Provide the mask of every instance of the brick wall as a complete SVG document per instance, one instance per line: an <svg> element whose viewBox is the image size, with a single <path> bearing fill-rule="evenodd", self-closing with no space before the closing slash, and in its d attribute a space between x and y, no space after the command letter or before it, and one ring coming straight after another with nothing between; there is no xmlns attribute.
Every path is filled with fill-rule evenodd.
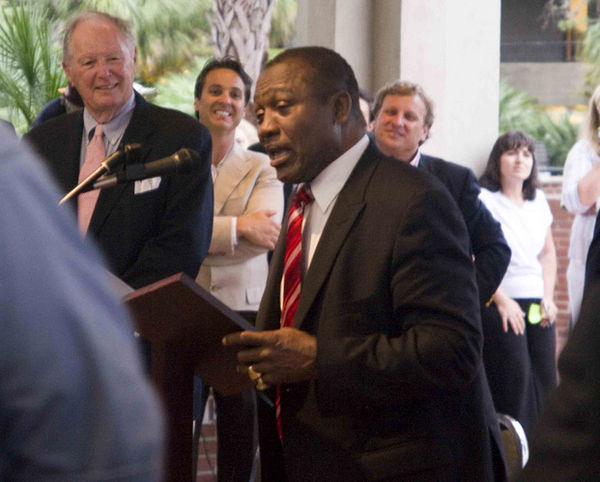
<svg viewBox="0 0 600 482"><path fill-rule="evenodd" d="M216 458L217 450L216 421L216 414L214 398L213 399L212 392L207 401L202 428L201 436L198 449L198 461L196 478L196 482L215 482L217 478L216 472L217 462Z"/></svg>
<svg viewBox="0 0 600 482"><path fill-rule="evenodd" d="M555 289L555 299L559 312L556 324L557 336L557 354L559 353L567 339L568 327L570 315L568 304L568 297L566 277L566 271L568 263L568 252L571 226L573 219L573 215L560 207L560 198L562 186L562 176L553 176L549 178L542 181L542 188L545 193L551 208L554 219L552 227L552 231L557 253L557 259L558 263L557 272L557 279Z"/></svg>

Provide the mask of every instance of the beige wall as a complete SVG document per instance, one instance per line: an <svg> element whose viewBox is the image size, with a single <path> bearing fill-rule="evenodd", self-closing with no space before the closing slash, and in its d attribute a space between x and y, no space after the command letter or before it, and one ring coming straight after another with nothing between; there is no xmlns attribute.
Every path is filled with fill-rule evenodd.
<svg viewBox="0 0 600 482"><path fill-rule="evenodd" d="M436 104L436 121L432 130L432 136L424 146L424 151L473 168L477 173L481 171L498 131L498 98L500 31L500 0L369 0L298 0L298 45L321 45L332 48L344 56L354 68L360 85L374 92L386 82L399 78L420 82Z"/></svg>

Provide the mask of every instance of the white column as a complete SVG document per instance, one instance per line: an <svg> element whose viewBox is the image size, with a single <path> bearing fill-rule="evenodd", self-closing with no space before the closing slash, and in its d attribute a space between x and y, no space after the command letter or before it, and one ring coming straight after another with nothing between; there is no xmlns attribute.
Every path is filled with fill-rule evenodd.
<svg viewBox="0 0 600 482"><path fill-rule="evenodd" d="M498 131L499 60L500 50L500 0L402 0L401 45L401 78L420 83L435 103L436 118L432 130L431 137L423 147L423 151L471 167L478 174L482 171Z"/></svg>
<svg viewBox="0 0 600 482"><path fill-rule="evenodd" d="M385 83L399 78L419 83L434 101L436 117L430 138L423 147L423 151L470 167L479 175L484 166L498 131L499 60L500 48L500 0L298 0L298 45L321 45L334 49L344 56L353 67L360 85L374 92Z"/></svg>
<svg viewBox="0 0 600 482"><path fill-rule="evenodd" d="M347 60L354 70L359 86L370 91L372 87L372 50L373 0L298 0L297 28L298 46L317 45L327 47L335 50Z"/></svg>

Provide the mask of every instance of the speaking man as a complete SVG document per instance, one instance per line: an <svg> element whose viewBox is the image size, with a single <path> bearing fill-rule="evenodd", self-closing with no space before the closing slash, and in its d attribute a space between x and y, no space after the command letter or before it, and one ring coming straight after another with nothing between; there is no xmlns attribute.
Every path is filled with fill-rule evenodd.
<svg viewBox="0 0 600 482"><path fill-rule="evenodd" d="M504 464L489 438L494 425L485 418L483 402L488 389L481 377L482 337L477 289L467 233L461 214L447 191L428 175L382 155L366 135L365 122L360 112L358 86L351 68L336 52L316 46L288 50L271 61L259 78L254 99L260 138L281 181L299 185L272 259L267 287L256 321L261 331L230 334L222 341L239 347L240 368L273 400L273 409L261 403L259 420L263 480L491 480L503 478Z"/></svg>

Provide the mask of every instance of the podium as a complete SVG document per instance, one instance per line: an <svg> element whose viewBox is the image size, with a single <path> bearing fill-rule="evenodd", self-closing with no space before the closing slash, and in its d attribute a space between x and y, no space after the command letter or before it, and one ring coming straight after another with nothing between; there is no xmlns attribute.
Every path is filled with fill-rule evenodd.
<svg viewBox="0 0 600 482"><path fill-rule="evenodd" d="M166 481L174 482L195 480L192 461L193 377L195 374L223 395L230 395L251 388L253 384L246 375L241 375L236 372L237 361L235 348L222 346L221 340L226 334L237 331L255 329L251 324L198 285L183 272L136 290L124 297L124 301L136 322L137 332L151 344L151 376L162 398L167 418L167 438Z"/></svg>

